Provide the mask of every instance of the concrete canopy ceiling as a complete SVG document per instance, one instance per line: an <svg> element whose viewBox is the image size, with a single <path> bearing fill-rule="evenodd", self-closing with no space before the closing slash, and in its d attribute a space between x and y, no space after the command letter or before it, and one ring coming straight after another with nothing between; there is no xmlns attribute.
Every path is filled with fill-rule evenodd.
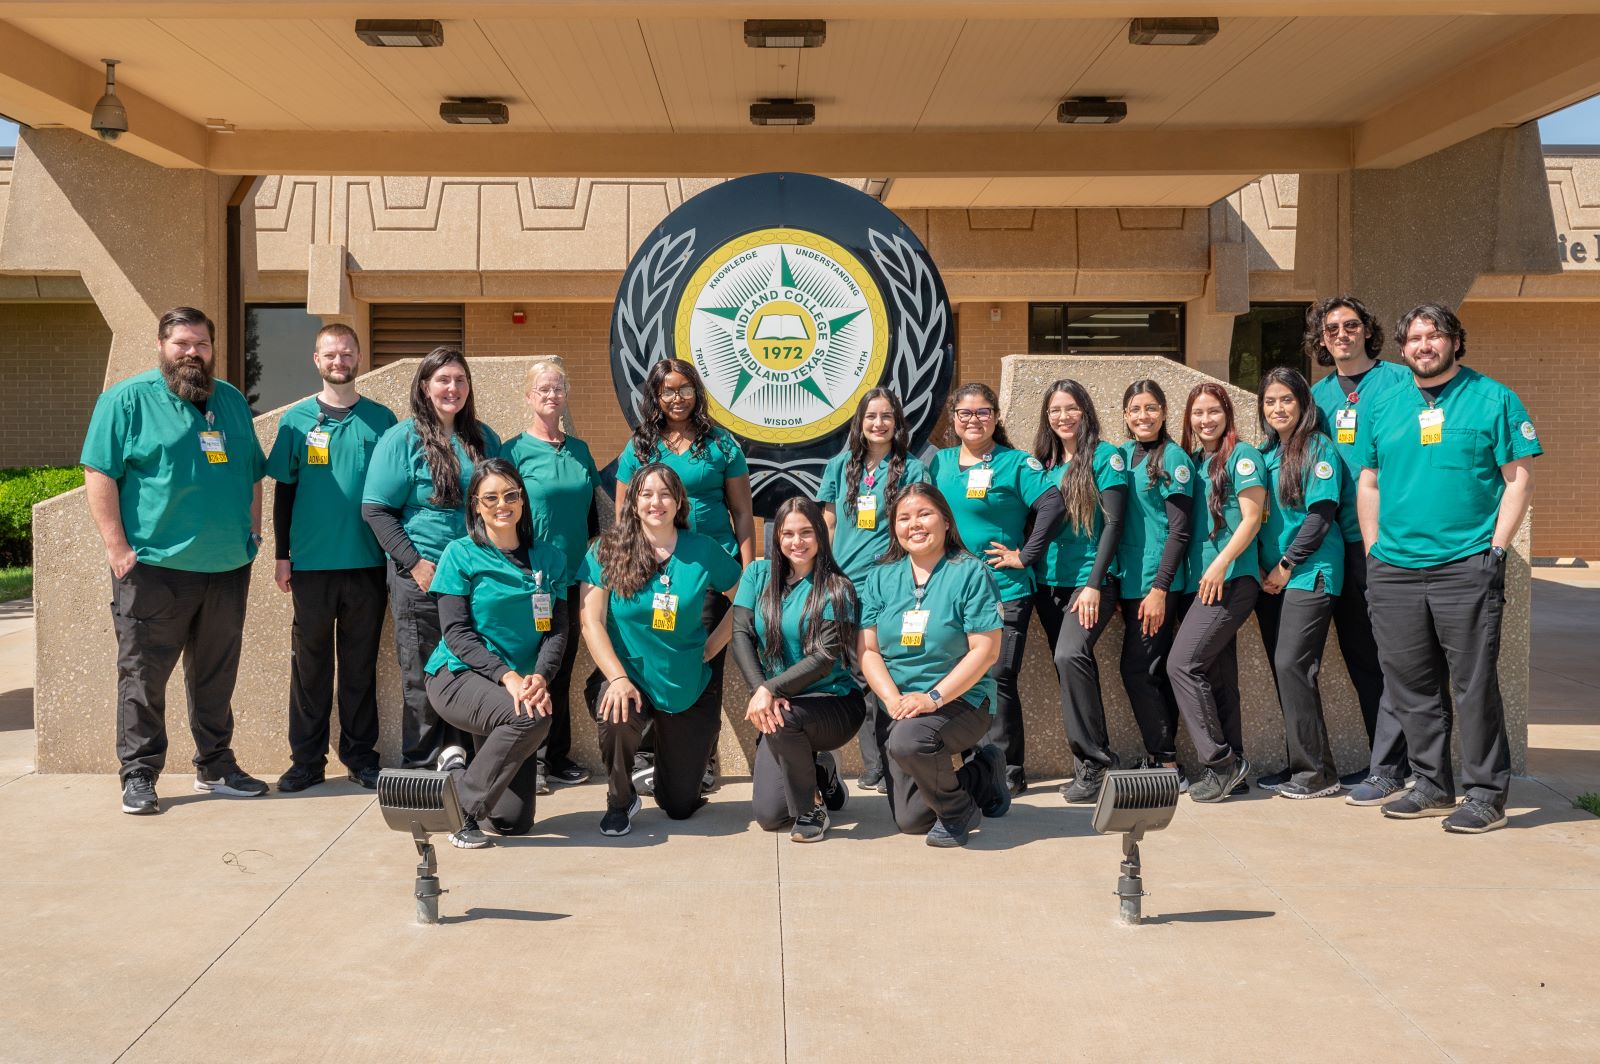
<svg viewBox="0 0 1600 1064"><path fill-rule="evenodd" d="M119 58L118 87L133 126L117 145L162 165L232 173L655 176L719 176L777 168L892 179L885 198L893 206L1201 206L1264 173L1398 166L1492 127L1519 124L1600 90L1600 15L1593 0L1255 0L951 4L930 0L868 0L807 4L540 0L436 3L277 2L0 0L0 111L27 124L83 128L103 85L102 57ZM1196 48L1134 47L1125 40L1128 16L1215 14L1223 27L1212 43ZM742 43L744 17L828 17L827 44L814 50L752 50ZM353 35L354 19L375 15L442 19L444 48L370 49ZM1061 98L1103 94L1128 101L1129 118L1114 128L1060 127L1053 116ZM449 127L438 118L439 103L452 96L491 96L509 104L506 127ZM814 100L817 124L799 129L753 129L747 105L766 96ZM206 130L207 118L233 123L232 135Z"/></svg>

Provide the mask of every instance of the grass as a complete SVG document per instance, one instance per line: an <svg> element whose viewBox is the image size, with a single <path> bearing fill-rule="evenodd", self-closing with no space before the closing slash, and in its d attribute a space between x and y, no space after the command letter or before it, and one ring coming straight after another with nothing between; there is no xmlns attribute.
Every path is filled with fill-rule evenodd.
<svg viewBox="0 0 1600 1064"><path fill-rule="evenodd" d="M1587 811L1596 816L1600 816L1600 794L1591 792L1580 795L1574 802L1574 806Z"/></svg>
<svg viewBox="0 0 1600 1064"><path fill-rule="evenodd" d="M32 594L33 570L31 566L25 567L0 567L0 602L26 597Z"/></svg>

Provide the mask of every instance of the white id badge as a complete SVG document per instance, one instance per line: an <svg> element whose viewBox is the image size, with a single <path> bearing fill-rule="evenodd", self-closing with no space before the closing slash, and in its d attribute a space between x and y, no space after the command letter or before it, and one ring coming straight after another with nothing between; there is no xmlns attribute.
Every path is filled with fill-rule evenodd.
<svg viewBox="0 0 1600 1064"><path fill-rule="evenodd" d="M966 497L970 499L982 499L986 497L987 493L993 482L993 470L990 466L980 465L969 469L966 485Z"/></svg>
<svg viewBox="0 0 1600 1064"><path fill-rule="evenodd" d="M220 431L211 430L199 432L200 446L209 464L224 464L228 462L223 435Z"/></svg>
<svg viewBox="0 0 1600 1064"><path fill-rule="evenodd" d="M1444 423L1445 415L1443 410L1438 408L1431 408L1419 412L1420 440L1421 445L1430 445L1442 443L1442 427Z"/></svg>
<svg viewBox="0 0 1600 1064"><path fill-rule="evenodd" d="M536 631L543 633L551 631L553 610L552 603L552 596L546 593L536 593L531 596L532 608Z"/></svg>
<svg viewBox="0 0 1600 1064"><path fill-rule="evenodd" d="M858 529L872 530L876 528L877 501L875 496L870 494L863 494L857 498L857 514L856 525Z"/></svg>
<svg viewBox="0 0 1600 1064"><path fill-rule="evenodd" d="M330 434L325 431L314 430L306 432L307 465L329 465L330 449Z"/></svg>
<svg viewBox="0 0 1600 1064"><path fill-rule="evenodd" d="M663 631L675 631L676 615L678 608L678 596L668 593L654 593L653 598L653 606L652 629Z"/></svg>
<svg viewBox="0 0 1600 1064"><path fill-rule="evenodd" d="M930 615L928 610L906 610L902 615L901 645L909 647L922 647Z"/></svg>
<svg viewBox="0 0 1600 1064"><path fill-rule="evenodd" d="M1337 411L1335 417L1338 443L1346 445L1355 443L1357 424L1357 411L1352 408L1345 408Z"/></svg>

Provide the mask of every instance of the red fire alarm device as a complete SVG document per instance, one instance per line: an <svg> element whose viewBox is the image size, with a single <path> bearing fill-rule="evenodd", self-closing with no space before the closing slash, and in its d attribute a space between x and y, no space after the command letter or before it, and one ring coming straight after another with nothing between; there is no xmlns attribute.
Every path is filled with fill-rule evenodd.
<svg viewBox="0 0 1600 1064"><path fill-rule="evenodd" d="M522 325L526 323L526 315L524 311L520 309L514 309L511 316L513 324Z"/></svg>

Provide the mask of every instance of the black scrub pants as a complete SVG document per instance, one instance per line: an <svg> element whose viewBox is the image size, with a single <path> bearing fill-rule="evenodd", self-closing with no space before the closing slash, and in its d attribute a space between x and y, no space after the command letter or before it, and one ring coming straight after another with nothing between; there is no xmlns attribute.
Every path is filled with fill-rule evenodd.
<svg viewBox="0 0 1600 1064"><path fill-rule="evenodd" d="M658 807L674 820L686 819L706 802L700 791L703 775L720 728L720 692L710 683L692 705L680 713L659 712L641 692L641 703L630 712L628 720L620 724L601 720L597 710L608 683L597 668L586 682L585 697L591 716L595 719L602 763L607 775L607 810L628 810L637 796L632 780L633 761L648 727L655 744L653 796Z"/></svg>
<svg viewBox="0 0 1600 1064"><path fill-rule="evenodd" d="M720 722L723 705L723 690L728 646L726 645L707 663L711 671L711 678L708 684L708 697L712 698L719 723L707 760L707 767L711 769L718 756L720 741ZM708 637L731 608L731 603L725 595L709 590L702 605L701 621ZM653 731L647 726L638 752L652 759L655 754L655 741Z"/></svg>
<svg viewBox="0 0 1600 1064"><path fill-rule="evenodd" d="M789 699L789 710L781 715L783 724L773 733L759 735L753 766L753 817L767 831L783 830L814 807L819 791L817 755L843 747L858 732L866 716L865 698L859 691L844 695L805 694Z"/></svg>
<svg viewBox="0 0 1600 1064"><path fill-rule="evenodd" d="M291 581L293 608L288 735L293 764L319 771L325 769L336 692L340 725L339 760L352 771L378 766L379 721L376 694L376 667L387 596L384 570L381 566L350 569L293 571Z"/></svg>
<svg viewBox="0 0 1600 1064"><path fill-rule="evenodd" d="M221 573L201 573L167 568L140 562L121 579L113 578L111 610L118 644L117 675L118 707L117 751L124 781L136 769L160 776L168 747L165 719L167 683L181 656L183 661L190 727L196 749L193 765L213 778L238 767L231 745L234 723L231 701L236 681L247 605L250 564Z"/></svg>
<svg viewBox="0 0 1600 1064"><path fill-rule="evenodd" d="M1325 722L1318 678L1336 598L1324 592L1287 588L1276 595L1261 592L1255 604L1263 645L1272 668L1284 720L1288 768L1295 782L1317 791L1336 782L1338 777Z"/></svg>
<svg viewBox="0 0 1600 1064"><path fill-rule="evenodd" d="M1367 596L1367 557L1363 543L1345 543L1345 570L1343 590L1334 603L1333 619L1347 673L1357 694L1371 749L1369 774L1399 781L1409 776L1411 772L1403 729L1387 700L1383 671L1374 637Z"/></svg>
<svg viewBox="0 0 1600 1064"><path fill-rule="evenodd" d="M1112 616L1118 599L1117 583L1113 578L1102 589L1102 605L1093 629L1085 629L1070 609L1081 588L1041 587L1033 599L1041 623L1053 649L1053 657L1060 684L1063 723L1075 761L1080 766L1092 764L1104 769L1115 767L1117 759L1110 746L1095 647Z"/></svg>
<svg viewBox="0 0 1600 1064"><path fill-rule="evenodd" d="M501 835L524 835L532 828L536 805L536 762L533 755L550 730L551 718L517 714L512 698L503 686L469 670L454 672L444 667L426 679L426 690L440 718L471 735L476 750L467 768L456 776L463 812L491 825Z"/></svg>
<svg viewBox="0 0 1600 1064"><path fill-rule="evenodd" d="M1403 569L1371 557L1368 569L1368 599L1388 696L1405 737L1418 792L1427 797L1452 800L1456 795L1450 743L1452 712L1445 688L1454 696L1454 715L1459 719L1463 778L1467 796L1504 810L1510 779L1510 756L1497 669L1504 607L1504 566L1486 552L1447 563L1420 569Z"/></svg>
<svg viewBox="0 0 1600 1064"><path fill-rule="evenodd" d="M456 745L471 750L467 734L454 725L440 720L430 703L426 688L425 665L442 636L436 600L430 593L422 591L410 574L402 571L391 559L389 570L390 607L394 622L394 638L402 685L402 766L408 768L432 768L445 746Z"/></svg>
<svg viewBox="0 0 1600 1064"><path fill-rule="evenodd" d="M570 692L575 662L581 642L580 605L575 585L564 600L566 604L568 638L559 668L550 681L549 687L552 703L551 724L547 739L537 752L536 759L540 773L564 769L573 763L570 757L571 741Z"/></svg>
<svg viewBox="0 0 1600 1064"><path fill-rule="evenodd" d="M1025 652L1027 632L1033 609L1031 597L1002 603L1003 624L1001 645L997 661L988 674L996 683L996 712L990 722L984 741L998 746L1004 754L1007 767L1024 767L1025 743L1023 714L1019 690L1018 676Z"/></svg>
<svg viewBox="0 0 1600 1064"><path fill-rule="evenodd" d="M1169 594L1163 623L1153 635L1145 634L1138 614L1144 599L1122 599L1120 606L1125 630L1120 659L1120 672L1133 714L1148 755L1159 763L1175 762L1178 708L1167 673L1167 662L1177 624L1179 595Z"/></svg>
<svg viewBox="0 0 1600 1064"><path fill-rule="evenodd" d="M1210 604L1201 603L1197 594L1185 596L1184 613L1177 628L1168 664L1169 678L1185 725L1203 766L1219 771L1232 768L1236 757L1243 755L1242 721L1238 681L1236 634L1250 616L1260 589L1255 577L1241 576L1225 583L1220 601Z"/></svg>
<svg viewBox="0 0 1600 1064"><path fill-rule="evenodd" d="M962 699L940 705L933 713L896 720L880 709L876 718L877 741L884 754L889 785L888 796L897 828L905 834L926 834L938 819L952 825L965 823L974 804L985 802L996 786L1005 786L1005 780L994 781L986 762L977 758L962 765L959 770L952 767L952 756L960 757L963 752L979 744L990 724L987 699L978 707Z"/></svg>

